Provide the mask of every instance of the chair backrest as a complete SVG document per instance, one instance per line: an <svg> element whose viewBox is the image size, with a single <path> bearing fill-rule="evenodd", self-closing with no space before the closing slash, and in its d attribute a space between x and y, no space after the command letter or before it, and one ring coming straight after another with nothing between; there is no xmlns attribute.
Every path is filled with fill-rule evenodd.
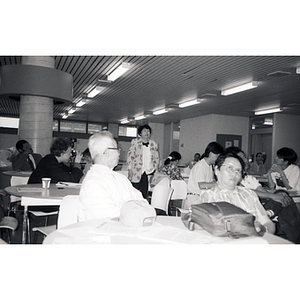
<svg viewBox="0 0 300 300"><path fill-rule="evenodd" d="M10 183L11 186L22 185L26 185L29 179L29 177L13 176L11 176ZM10 202L12 203L20 201L20 197L15 196L11 195L10 198Z"/></svg>
<svg viewBox="0 0 300 300"><path fill-rule="evenodd" d="M11 186L22 185L26 185L28 181L29 177L13 176L11 176L11 178L10 182Z"/></svg>
<svg viewBox="0 0 300 300"><path fill-rule="evenodd" d="M177 199L186 199L187 197L187 183L183 180L172 180L171 183L171 188L175 189L174 190L171 197L172 200Z"/></svg>
<svg viewBox="0 0 300 300"><path fill-rule="evenodd" d="M168 209L169 201L171 197L173 190L171 187L163 185L159 185L158 183L153 189L152 197L151 198L151 205L155 208L156 208L160 209L164 211L168 214Z"/></svg>
<svg viewBox="0 0 300 300"><path fill-rule="evenodd" d="M60 205L58 217L57 226L58 229L78 222L81 221L82 217L81 203L78 195L69 195L64 197Z"/></svg>

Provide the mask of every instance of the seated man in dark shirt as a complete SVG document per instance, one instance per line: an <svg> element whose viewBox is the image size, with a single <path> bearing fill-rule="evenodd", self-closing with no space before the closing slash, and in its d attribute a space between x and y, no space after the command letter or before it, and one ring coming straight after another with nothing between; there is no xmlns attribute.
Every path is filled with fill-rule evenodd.
<svg viewBox="0 0 300 300"><path fill-rule="evenodd" d="M49 154L42 158L36 169L32 173L28 181L28 184L33 183L41 183L43 177L51 178L51 183L56 183L60 181L69 182L74 182L78 183L83 175L79 163L81 159L81 155L77 155L75 159L75 165L78 165L79 167L70 167L65 164L69 162L72 149L71 146L71 141L61 138L56 138L52 143Z"/></svg>
<svg viewBox="0 0 300 300"><path fill-rule="evenodd" d="M28 171L34 170L42 158L43 157L39 154L35 153L34 154L30 144L25 140L19 140L16 144L16 149L17 149L19 153L15 156L12 157L12 166L13 170L17 170Z"/></svg>

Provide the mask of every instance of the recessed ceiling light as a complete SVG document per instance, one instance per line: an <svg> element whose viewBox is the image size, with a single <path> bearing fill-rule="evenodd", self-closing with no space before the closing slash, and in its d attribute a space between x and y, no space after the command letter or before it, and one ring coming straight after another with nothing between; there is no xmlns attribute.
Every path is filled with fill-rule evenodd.
<svg viewBox="0 0 300 300"><path fill-rule="evenodd" d="M256 116L257 115L268 114L273 113L280 112L283 110L280 108L272 108L268 109L260 110L254 112Z"/></svg>
<svg viewBox="0 0 300 300"><path fill-rule="evenodd" d="M200 98L197 98L195 99L181 103L179 103L179 107L181 108L185 108L186 107L198 104L202 101L201 100Z"/></svg>
<svg viewBox="0 0 300 300"><path fill-rule="evenodd" d="M259 85L258 84L256 81L253 81L248 83L232 88L226 89L221 91L221 95L225 96L230 95L232 94L241 92L247 90L255 88Z"/></svg>

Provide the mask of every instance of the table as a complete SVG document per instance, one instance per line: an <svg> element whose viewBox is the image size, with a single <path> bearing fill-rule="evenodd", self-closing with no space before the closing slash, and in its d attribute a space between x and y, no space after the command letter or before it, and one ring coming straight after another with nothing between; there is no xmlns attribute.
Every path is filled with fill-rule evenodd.
<svg viewBox="0 0 300 300"><path fill-rule="evenodd" d="M59 205L64 197L68 195L79 195L80 189L80 185L62 187L55 184L51 184L49 189L43 189L41 183L37 184L33 184L10 186L5 188L5 191L9 194L14 196L21 197L21 205L24 206L23 224L22 243L26 243L27 230L28 214L28 206L54 206Z"/></svg>
<svg viewBox="0 0 300 300"><path fill-rule="evenodd" d="M206 231L202 230L189 231L182 222L180 217L166 216L158 216L154 226L138 228L133 228L124 226L115 219L97 219L76 223L59 229L53 232L45 238L43 244L129 244L217 244L293 244L288 241L273 235L267 233L262 237L250 237L237 239L233 239L225 237L215 237Z"/></svg>
<svg viewBox="0 0 300 300"><path fill-rule="evenodd" d="M3 171L3 174L6 175L11 176L26 177L30 177L30 176L32 172L33 171L17 171L9 170L7 171Z"/></svg>

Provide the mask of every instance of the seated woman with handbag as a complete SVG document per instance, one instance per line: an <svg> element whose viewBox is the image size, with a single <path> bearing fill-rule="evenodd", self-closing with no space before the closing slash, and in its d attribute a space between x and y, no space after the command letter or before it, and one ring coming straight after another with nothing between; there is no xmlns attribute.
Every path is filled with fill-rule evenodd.
<svg viewBox="0 0 300 300"><path fill-rule="evenodd" d="M182 208L189 209L191 205L195 204L215 202L228 202L240 208L249 213L253 214L256 218L256 222L257 222L265 227L267 232L271 233L275 233L275 226L268 216L257 195L254 191L238 185L240 181L244 176L245 164L243 160L239 156L234 153L226 152L228 153L221 154L217 159L215 165L215 174L217 178L216 184L212 189L200 190L198 195L196 194L188 195Z"/></svg>

